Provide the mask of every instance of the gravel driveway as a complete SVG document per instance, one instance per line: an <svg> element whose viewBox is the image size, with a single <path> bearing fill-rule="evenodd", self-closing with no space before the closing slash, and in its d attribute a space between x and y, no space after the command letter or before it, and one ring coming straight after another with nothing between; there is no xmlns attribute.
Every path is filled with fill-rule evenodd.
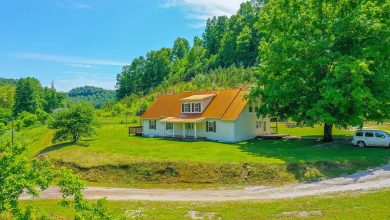
<svg viewBox="0 0 390 220"><path fill-rule="evenodd" d="M165 201L227 201L250 200L268 199L291 198L305 196L319 195L323 194L353 191L362 191L390 187L390 164L385 166L354 174L343 177L335 178L312 183L303 183L287 185L278 187L260 186L247 187L243 189L206 189L202 190L180 189L147 189L125 188L103 187L89 187L83 191L84 194L87 199L97 199L105 197L109 200L142 200ZM57 199L62 197L58 191L58 187L52 186L40 194L40 199ZM27 195L22 195L20 199L32 199Z"/></svg>

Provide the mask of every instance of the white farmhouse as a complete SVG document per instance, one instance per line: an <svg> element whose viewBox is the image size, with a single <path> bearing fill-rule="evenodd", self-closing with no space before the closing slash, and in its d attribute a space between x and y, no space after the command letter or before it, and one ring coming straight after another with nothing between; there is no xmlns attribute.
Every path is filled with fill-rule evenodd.
<svg viewBox="0 0 390 220"><path fill-rule="evenodd" d="M205 139L226 142L237 142L252 139L258 136L270 133L270 118L257 117L255 111L256 105L247 101L244 96L248 91L237 89L233 90L209 91L185 92L180 94L160 96L148 110L141 115L143 134L144 136L153 137L162 137L198 139Z"/></svg>

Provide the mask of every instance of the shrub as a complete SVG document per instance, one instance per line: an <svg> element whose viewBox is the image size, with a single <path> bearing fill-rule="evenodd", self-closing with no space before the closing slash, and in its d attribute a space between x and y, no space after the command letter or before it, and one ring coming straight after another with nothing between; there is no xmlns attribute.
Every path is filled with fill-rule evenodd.
<svg viewBox="0 0 390 220"><path fill-rule="evenodd" d="M5 132L6 128L4 124L5 123L0 122L0 136L2 136Z"/></svg>
<svg viewBox="0 0 390 220"><path fill-rule="evenodd" d="M119 103L115 104L112 108L112 111L111 109L112 116L116 116L122 113L124 110L125 109L123 105Z"/></svg>
<svg viewBox="0 0 390 220"><path fill-rule="evenodd" d="M37 124L38 124L39 121L37 116L34 114L29 113L29 112L24 111L20 113L17 118L17 127L20 128L25 128L33 126Z"/></svg>
<svg viewBox="0 0 390 220"><path fill-rule="evenodd" d="M38 121L42 123L43 124L45 124L49 118L50 116L51 115L46 112L42 110L38 109L36 112L36 115L38 119Z"/></svg>

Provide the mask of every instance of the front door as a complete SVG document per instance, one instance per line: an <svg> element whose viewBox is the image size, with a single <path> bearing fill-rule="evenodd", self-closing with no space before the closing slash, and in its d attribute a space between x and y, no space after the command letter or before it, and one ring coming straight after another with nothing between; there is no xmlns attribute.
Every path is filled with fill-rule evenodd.
<svg viewBox="0 0 390 220"><path fill-rule="evenodd" d="M187 123L185 124L186 132L186 136L194 136L194 123Z"/></svg>

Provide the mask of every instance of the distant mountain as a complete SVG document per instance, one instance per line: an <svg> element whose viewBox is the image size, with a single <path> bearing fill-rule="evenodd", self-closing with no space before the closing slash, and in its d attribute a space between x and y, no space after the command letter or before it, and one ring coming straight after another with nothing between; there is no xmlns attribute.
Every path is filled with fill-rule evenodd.
<svg viewBox="0 0 390 220"><path fill-rule="evenodd" d="M18 81L17 79L11 79L1 78L0 76L0 86L9 84L11 85L15 85L19 82Z"/></svg>
<svg viewBox="0 0 390 220"><path fill-rule="evenodd" d="M85 87L81 87L75 88L69 91L67 95L68 95L69 99L75 101L86 101L90 103L96 107L96 108L100 108L104 106L104 104L112 102L116 101L115 100L115 96L116 94L114 90L107 90L105 89L92 86L83 86Z"/></svg>

